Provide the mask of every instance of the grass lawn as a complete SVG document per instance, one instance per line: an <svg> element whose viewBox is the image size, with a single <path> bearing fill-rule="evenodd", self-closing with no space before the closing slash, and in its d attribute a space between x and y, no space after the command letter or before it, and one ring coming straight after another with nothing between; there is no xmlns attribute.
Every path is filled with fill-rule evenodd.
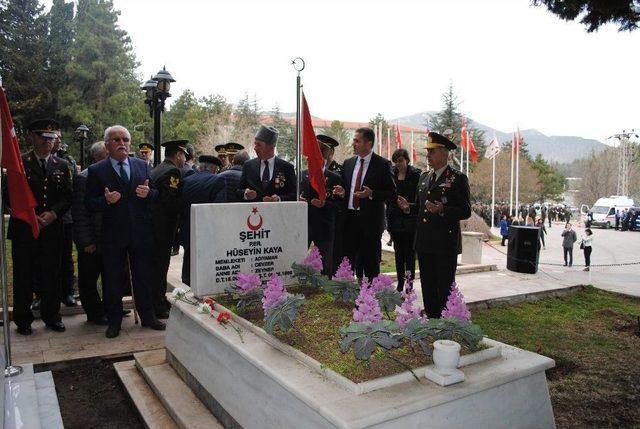
<svg viewBox="0 0 640 429"><path fill-rule="evenodd" d="M395 254L392 252L382 250L382 259L381 263L380 270L383 273L391 272L395 273L396 269L395 260Z"/></svg>
<svg viewBox="0 0 640 429"><path fill-rule="evenodd" d="M640 313L640 299L627 298L587 286L586 291L560 298L548 298L537 303L523 304L518 306L473 312L473 321L480 325L486 335L499 341L542 354L555 359L557 367L547 372L550 392L558 428L625 427L640 427L640 337L636 335Z"/></svg>

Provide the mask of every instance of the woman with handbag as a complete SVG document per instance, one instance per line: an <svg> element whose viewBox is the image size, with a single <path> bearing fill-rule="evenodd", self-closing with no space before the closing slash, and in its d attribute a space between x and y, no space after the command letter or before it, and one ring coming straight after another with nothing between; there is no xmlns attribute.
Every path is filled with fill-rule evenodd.
<svg viewBox="0 0 640 429"><path fill-rule="evenodd" d="M590 271L590 267L592 248L593 234L590 228L586 228L582 239L580 247L584 250L585 266L584 271Z"/></svg>

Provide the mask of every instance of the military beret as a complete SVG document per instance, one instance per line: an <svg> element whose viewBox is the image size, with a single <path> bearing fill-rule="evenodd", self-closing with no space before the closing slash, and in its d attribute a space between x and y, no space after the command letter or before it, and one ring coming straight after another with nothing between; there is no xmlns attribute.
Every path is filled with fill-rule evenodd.
<svg viewBox="0 0 640 429"><path fill-rule="evenodd" d="M205 163L212 164L216 165L220 167L222 166L222 162L218 157L210 155L200 155L198 158L198 162L201 163Z"/></svg>
<svg viewBox="0 0 640 429"><path fill-rule="evenodd" d="M223 144L219 144L221 145L216 145L214 148L216 152L217 152L219 156L225 156L227 155L226 146Z"/></svg>
<svg viewBox="0 0 640 429"><path fill-rule="evenodd" d="M275 145L277 141L279 132L276 128L269 126L261 125L258 131L255 136L255 140L261 141L271 145Z"/></svg>
<svg viewBox="0 0 640 429"><path fill-rule="evenodd" d="M233 142L229 142L224 145L226 150L226 153L230 155L234 155L240 151L244 149L245 148L241 145L237 143Z"/></svg>
<svg viewBox="0 0 640 429"><path fill-rule="evenodd" d="M441 148L445 148L448 150L456 150L456 145L451 141L447 138L435 132L429 132L428 137L426 148L428 149Z"/></svg>
<svg viewBox="0 0 640 429"><path fill-rule="evenodd" d="M165 148L165 150L177 150L182 151L188 158L189 154L187 148L188 140L176 140L172 141L168 141L162 144L161 146Z"/></svg>
<svg viewBox="0 0 640 429"><path fill-rule="evenodd" d="M60 136L56 133L60 130L60 126L58 122L52 119L38 119L29 123L28 127L27 127L29 131L40 135L47 138L56 138Z"/></svg>
<svg viewBox="0 0 640 429"><path fill-rule="evenodd" d="M333 138L326 135L324 135L320 134L316 136L317 140L327 147L334 148L338 146L339 146L339 142Z"/></svg>
<svg viewBox="0 0 640 429"><path fill-rule="evenodd" d="M145 142L138 145L138 147L140 151L147 150L152 151L155 149L153 145Z"/></svg>

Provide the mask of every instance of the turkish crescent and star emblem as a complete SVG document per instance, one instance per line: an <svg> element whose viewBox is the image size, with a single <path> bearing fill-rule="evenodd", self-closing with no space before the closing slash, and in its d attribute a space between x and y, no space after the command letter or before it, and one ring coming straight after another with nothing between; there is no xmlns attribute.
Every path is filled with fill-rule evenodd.
<svg viewBox="0 0 640 429"><path fill-rule="evenodd" d="M248 229L252 231L256 231L260 229L262 227L263 221L262 215L258 213L258 211L257 207L253 207L251 213L247 218L247 225ZM260 221L256 224L252 224L252 217L255 218L254 214L255 215L257 215Z"/></svg>

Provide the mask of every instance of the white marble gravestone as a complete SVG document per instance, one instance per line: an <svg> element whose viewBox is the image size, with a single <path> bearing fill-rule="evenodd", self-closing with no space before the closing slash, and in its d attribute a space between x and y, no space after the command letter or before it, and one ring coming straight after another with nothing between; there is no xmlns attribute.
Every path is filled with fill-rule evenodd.
<svg viewBox="0 0 640 429"><path fill-rule="evenodd" d="M238 273L259 273L264 281L274 273L283 277L285 284L292 283L291 262L301 262L307 252L307 202L280 202L278 203L245 203L205 204L191 205L191 287L195 295L199 297L223 292L226 287L234 284Z"/></svg>

